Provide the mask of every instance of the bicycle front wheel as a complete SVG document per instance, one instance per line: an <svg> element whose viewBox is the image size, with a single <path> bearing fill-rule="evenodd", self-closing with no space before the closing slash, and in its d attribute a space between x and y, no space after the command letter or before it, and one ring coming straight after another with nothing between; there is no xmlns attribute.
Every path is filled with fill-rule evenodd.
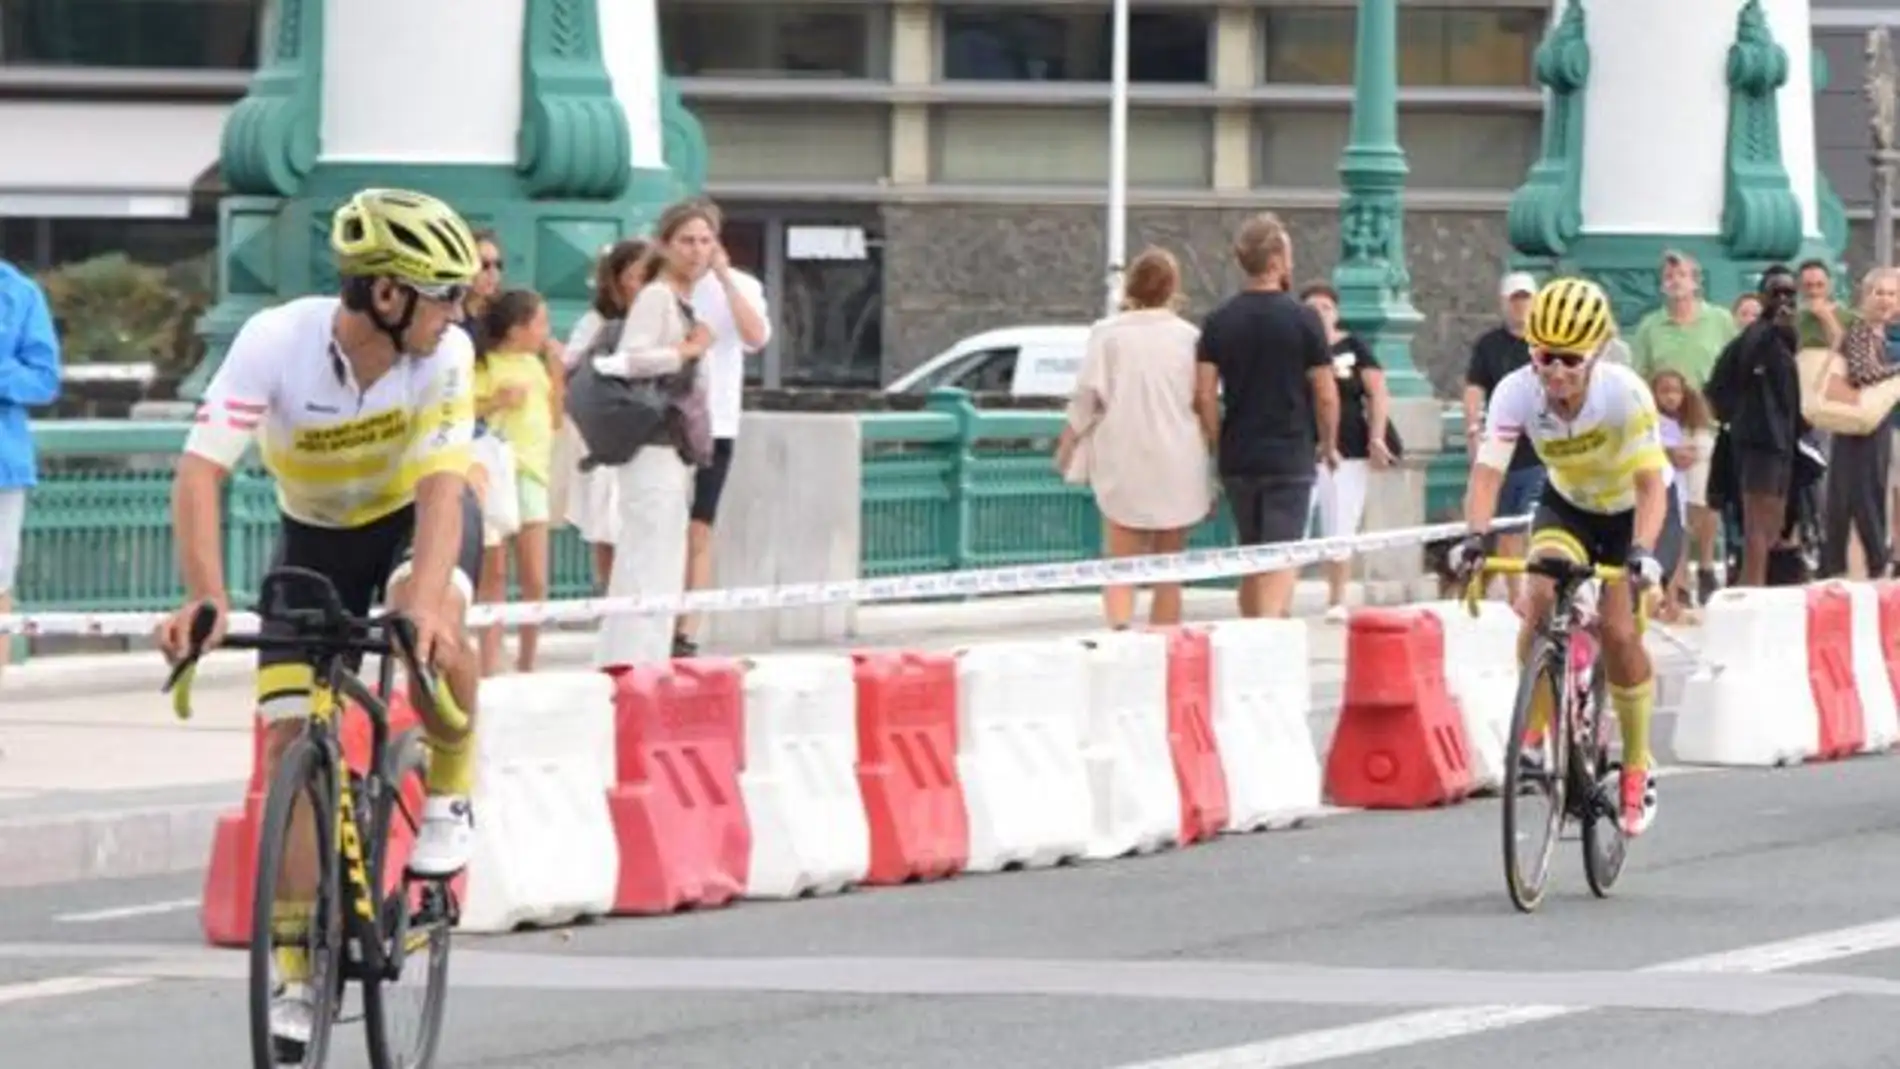
<svg viewBox="0 0 1900 1069"><path fill-rule="evenodd" d="M280 758L269 789L259 841L252 905L249 1007L254 1069L276 1069L284 1065L323 1067L341 996L343 935L338 864L334 846L334 796L331 767L319 745L306 736L293 743Z"/></svg>
<svg viewBox="0 0 1900 1069"><path fill-rule="evenodd" d="M386 959L400 962L400 974L368 977L363 984L364 1012L371 1064L376 1069L427 1069L434 1064L445 1008L453 912L447 883L438 880L413 881L397 872L397 885L384 901L383 933ZM411 730L391 741L383 763L384 797L371 816L372 878L387 889L390 831L405 827L411 841L418 829L427 758L421 733Z"/></svg>
<svg viewBox="0 0 1900 1069"><path fill-rule="evenodd" d="M1544 895L1565 812L1567 747L1562 744L1568 733L1564 715L1562 662L1547 637L1535 637L1518 689L1506 752L1502 797L1502 845L1507 887L1514 906L1521 912L1534 912ZM1546 700L1550 716L1536 745L1528 743L1536 699Z"/></svg>
<svg viewBox="0 0 1900 1069"><path fill-rule="evenodd" d="M1611 764L1608 729L1616 720L1609 706L1607 678L1603 662L1599 660L1593 672L1591 700L1598 729L1593 733L1591 766L1595 772L1595 782L1590 784L1586 818L1582 820L1581 838L1586 882L1597 898L1607 898L1619 878L1627 856L1627 845L1618 823L1620 812L1620 764Z"/></svg>

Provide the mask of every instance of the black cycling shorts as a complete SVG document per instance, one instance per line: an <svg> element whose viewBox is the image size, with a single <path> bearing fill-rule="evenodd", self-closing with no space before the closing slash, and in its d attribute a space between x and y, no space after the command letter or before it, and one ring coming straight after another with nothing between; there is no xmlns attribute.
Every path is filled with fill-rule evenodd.
<svg viewBox="0 0 1900 1069"><path fill-rule="evenodd" d="M1579 563L1619 567L1627 566L1633 544L1635 509L1610 514L1596 513L1580 508L1552 488L1540 495L1532 522L1529 542L1532 553L1543 548L1559 549Z"/></svg>
<svg viewBox="0 0 1900 1069"><path fill-rule="evenodd" d="M363 617L384 596L391 576L412 559L416 509L412 504L380 519L356 528L327 528L308 525L283 516L269 567L296 567L319 573L332 582L347 613ZM266 720L307 716L312 681L309 665L289 650L269 650L258 653L258 709ZM483 532L481 510L472 488L464 491L462 536L457 565L471 593L480 574ZM285 635L288 626L270 620L267 613L263 633ZM260 613L280 612L300 605L258 606ZM295 583L282 595L295 598Z"/></svg>

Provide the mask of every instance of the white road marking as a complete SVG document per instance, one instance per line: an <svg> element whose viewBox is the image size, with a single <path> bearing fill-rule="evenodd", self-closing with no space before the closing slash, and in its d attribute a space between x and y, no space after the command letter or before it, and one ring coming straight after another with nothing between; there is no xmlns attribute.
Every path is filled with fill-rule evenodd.
<svg viewBox="0 0 1900 1069"><path fill-rule="evenodd" d="M181 910L197 910L199 898L174 898L168 902L147 902L141 906L119 906L114 910L92 910L85 913L59 913L52 921L61 925L96 925L101 921L121 921L127 917L155 917L161 913L176 913Z"/></svg>
<svg viewBox="0 0 1900 1069"><path fill-rule="evenodd" d="M201 903L198 898L165 901L85 912L56 915L53 919L58 923L94 923L129 918L156 915L196 908Z"/></svg>
<svg viewBox="0 0 1900 1069"><path fill-rule="evenodd" d="M1376 1019L1351 1025L1279 1037L1265 1041L1114 1067L1118 1069L1286 1069L1489 1032L1589 1012L1591 1007L1495 1005L1428 1011ZM1644 972L1747 973L1776 972L1900 947L1900 916L1873 923L1659 964L1636 971Z"/></svg>
<svg viewBox="0 0 1900 1069"><path fill-rule="evenodd" d="M0 986L0 1006L16 1003L117 989L149 983L148 978L111 976L67 976Z"/></svg>

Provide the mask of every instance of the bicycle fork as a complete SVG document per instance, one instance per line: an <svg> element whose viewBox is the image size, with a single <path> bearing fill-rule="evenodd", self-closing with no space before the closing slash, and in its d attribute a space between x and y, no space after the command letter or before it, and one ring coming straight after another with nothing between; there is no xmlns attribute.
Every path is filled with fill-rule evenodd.
<svg viewBox="0 0 1900 1069"><path fill-rule="evenodd" d="M1570 770L1572 775L1571 792L1578 818L1588 820L1604 816L1614 818L1619 808L1617 795L1606 785L1609 775L1617 766L1606 760L1599 768L1599 760L1607 755L1609 722L1598 703L1593 681L1601 652L1594 636L1584 629L1576 629L1569 634L1566 682L1572 713L1569 724L1572 747Z"/></svg>

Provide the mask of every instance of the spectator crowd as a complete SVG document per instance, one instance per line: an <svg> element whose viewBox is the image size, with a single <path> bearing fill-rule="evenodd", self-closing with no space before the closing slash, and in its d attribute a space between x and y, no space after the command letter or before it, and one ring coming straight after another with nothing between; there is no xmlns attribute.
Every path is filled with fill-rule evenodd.
<svg viewBox="0 0 1900 1069"><path fill-rule="evenodd" d="M1323 281L1296 287L1292 238L1277 217L1268 212L1247 220L1235 235L1233 254L1244 284L1196 325L1181 317L1179 265L1168 251L1150 247L1127 266L1121 309L1093 327L1055 459L1066 480L1089 486L1103 514L1108 556L1174 552L1225 497L1240 543L1258 545L1355 534L1364 522L1369 479L1403 453L1377 353L1341 326L1337 294ZM1659 306L1643 314L1627 337L1615 331L1598 358L1630 365L1650 385L1670 466L1668 511L1658 555L1667 576L1662 618L1681 619L1723 586L1786 584L1833 576L1887 576L1900 569L1893 528L1900 506L1900 468L1892 462L1900 427L1900 270L1878 266L1860 279L1852 304L1839 303L1830 267L1820 260L1766 267L1755 288L1724 308L1705 299L1701 267L1691 255L1671 249L1658 263ZM1538 281L1514 271L1499 284L1500 323L1474 341L1461 402L1467 443L1476 444L1490 397L1504 378L1531 362L1524 329ZM1545 471L1527 438L1519 441L1500 490L1497 516L1528 516L1545 488ZM1299 572L1288 567L1241 579L1238 602L1244 616L1286 616ZM1129 627L1136 609L1132 587L1109 586L1102 607L1110 627ZM1342 619L1348 561L1325 562L1329 620ZM1180 588L1156 585L1149 619L1164 625L1181 617ZM1525 549L1522 533L1496 537L1496 552L1515 556ZM1504 580L1508 597L1518 596L1516 578Z"/></svg>

